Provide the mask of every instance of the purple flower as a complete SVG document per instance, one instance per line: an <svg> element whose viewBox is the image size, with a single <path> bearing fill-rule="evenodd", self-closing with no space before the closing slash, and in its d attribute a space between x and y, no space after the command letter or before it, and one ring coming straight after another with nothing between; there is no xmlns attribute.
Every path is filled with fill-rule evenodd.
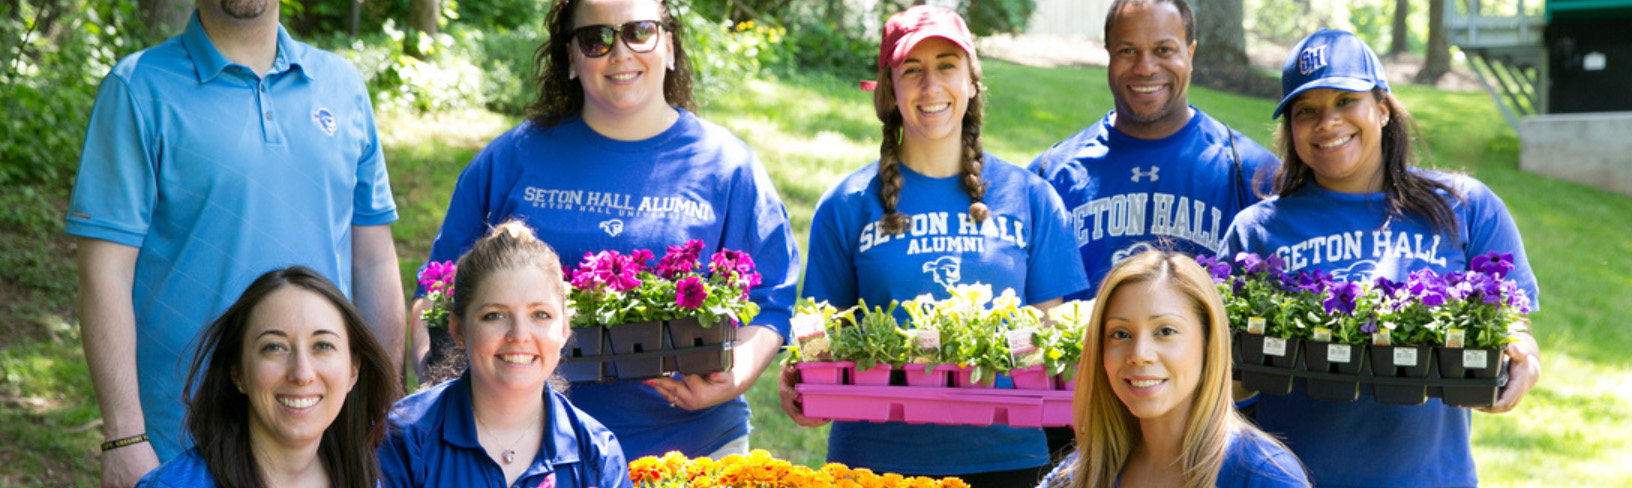
<svg viewBox="0 0 1632 488"><path fill-rule="evenodd" d="M1416 298L1424 305L1431 308L1443 305L1447 300L1452 285L1445 279L1436 274L1433 270L1424 268L1412 273L1407 279L1406 288L1411 295Z"/></svg>
<svg viewBox="0 0 1632 488"><path fill-rule="evenodd" d="M1284 272L1285 266L1284 260L1274 255L1265 258L1253 253L1241 252L1236 255L1235 259L1237 263L1241 265L1244 271L1249 274L1268 274L1272 276L1279 276Z"/></svg>
<svg viewBox="0 0 1632 488"><path fill-rule="evenodd" d="M1395 282L1383 276L1377 276L1373 282L1373 287L1381 292L1382 296L1389 299L1393 298L1396 292L1404 287L1404 283Z"/></svg>
<svg viewBox="0 0 1632 488"><path fill-rule="evenodd" d="M1230 279L1231 268L1228 263L1221 262L1217 259L1209 256L1196 256L1197 263L1209 272L1215 284L1224 284Z"/></svg>
<svg viewBox="0 0 1632 488"><path fill-rule="evenodd" d="M1324 309L1327 314L1336 314L1340 312L1344 315L1352 315L1356 306L1355 301L1359 295L1360 289L1358 284L1346 282L1336 282L1327 287L1325 291L1326 298L1322 303Z"/></svg>
<svg viewBox="0 0 1632 488"><path fill-rule="evenodd" d="M699 277L693 276L689 276L679 281L676 288L677 292L676 301L680 307L688 309L696 309L701 307L708 294L707 288Z"/></svg>
<svg viewBox="0 0 1632 488"><path fill-rule="evenodd" d="M1486 254L1474 257L1469 268L1473 271L1495 275L1498 278L1505 278L1507 274L1515 268L1515 263L1511 253L1499 253L1494 250Z"/></svg>
<svg viewBox="0 0 1632 488"><path fill-rule="evenodd" d="M1363 333L1368 334L1366 335L1376 334L1379 330L1377 326L1377 322L1375 318L1369 320L1364 324L1361 325L1360 330Z"/></svg>
<svg viewBox="0 0 1632 488"><path fill-rule="evenodd" d="M1315 293L1319 293L1325 290L1333 281L1331 275L1320 269L1313 269L1305 271L1298 272L1298 290L1304 292Z"/></svg>

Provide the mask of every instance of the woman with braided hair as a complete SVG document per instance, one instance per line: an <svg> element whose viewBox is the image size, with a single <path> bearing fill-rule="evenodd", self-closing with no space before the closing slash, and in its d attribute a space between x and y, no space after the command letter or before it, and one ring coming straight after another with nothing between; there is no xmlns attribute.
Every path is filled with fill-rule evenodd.
<svg viewBox="0 0 1632 488"><path fill-rule="evenodd" d="M803 295L844 309L858 303L881 304L925 295L948 299L950 286L981 283L998 291L1010 289L1024 302L1044 309L1089 286L1061 199L1041 178L983 152L980 137L982 114L980 68L968 29L957 13L941 7L916 6L891 17L885 24L878 65L878 83L862 85L874 91L874 106L884 128L879 160L851 174L821 197L812 224ZM836 422L830 431L828 461L905 474L962 477L973 486L1034 486L1050 459L1041 429ZM796 372L784 370L781 395L784 409L800 425L815 426L825 422L802 417L794 389Z"/></svg>

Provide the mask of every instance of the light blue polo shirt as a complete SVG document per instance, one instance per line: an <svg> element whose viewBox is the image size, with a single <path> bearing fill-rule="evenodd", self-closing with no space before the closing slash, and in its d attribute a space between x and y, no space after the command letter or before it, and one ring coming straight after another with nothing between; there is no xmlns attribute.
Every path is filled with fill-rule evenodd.
<svg viewBox="0 0 1632 488"><path fill-rule="evenodd" d="M264 78L226 59L211 43L195 13L182 35L122 59L103 80L91 117L66 224L67 233L139 248L132 296L137 330L137 359L142 406L152 444L162 461L180 454L190 442L182 442L183 388L197 332L223 312L256 277L270 270L297 264L313 268L350 293L351 226L389 224L397 219L369 97L360 74L340 57L293 40L280 25L276 62Z"/></svg>

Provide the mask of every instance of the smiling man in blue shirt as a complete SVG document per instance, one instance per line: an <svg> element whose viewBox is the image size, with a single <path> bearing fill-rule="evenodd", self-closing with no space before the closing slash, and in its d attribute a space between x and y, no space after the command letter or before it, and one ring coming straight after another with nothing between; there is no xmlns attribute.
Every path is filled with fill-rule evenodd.
<svg viewBox="0 0 1632 488"><path fill-rule="evenodd" d="M279 24L279 2L272 0L198 0L198 9L181 35L123 59L104 79L91 117L65 230L76 238L80 277L79 308L83 341L108 440L101 462L104 486L128 486L160 462L186 450L181 428L186 357L191 357L196 332L223 311L255 277L268 270L298 264L314 268L348 292L395 361L401 361L404 304L389 224L397 219L367 91L359 74L341 58L293 40Z"/></svg>

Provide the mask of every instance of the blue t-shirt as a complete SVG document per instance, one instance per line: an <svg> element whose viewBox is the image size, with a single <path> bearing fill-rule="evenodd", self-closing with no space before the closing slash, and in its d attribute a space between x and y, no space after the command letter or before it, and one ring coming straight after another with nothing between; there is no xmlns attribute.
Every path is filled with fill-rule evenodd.
<svg viewBox="0 0 1632 488"><path fill-rule="evenodd" d="M1244 135L1234 132L1234 144L1241 157L1241 171L1237 171L1226 126L1191 106L1194 114L1182 129L1166 138L1150 140L1135 138L1113 129L1110 122L1114 113L1045 151L1029 165L1029 171L1042 175L1058 191L1071 215L1072 230L1088 273L1090 287L1069 299L1092 299L1105 275L1118 261L1154 246L1171 244L1174 250L1193 255L1214 255L1220 251L1223 234L1237 212L1247 203L1258 201L1256 193L1267 193L1269 176L1279 163L1275 156Z"/></svg>
<svg viewBox="0 0 1632 488"><path fill-rule="evenodd" d="M505 487L503 470L480 445L471 399L469 374L399 400L391 413L392 431L379 451L383 488L472 486ZM563 488L632 487L624 454L612 432L577 408L559 393L546 389L545 404L548 414L544 425L545 439L526 472L508 487L515 488L550 486Z"/></svg>
<svg viewBox="0 0 1632 488"><path fill-rule="evenodd" d="M182 454L171 459L142 477L135 485L139 488L214 488L217 484L197 449L192 447Z"/></svg>
<svg viewBox="0 0 1632 488"><path fill-rule="evenodd" d="M990 284L996 294L1011 288L1025 303L1037 303L1065 296L1088 286L1059 199L1040 178L987 153L981 180L988 186L984 200L991 212L986 222L977 225L966 214L971 202L958 177L930 178L901 165L903 180L898 209L914 219L904 234L888 235L879 230L885 213L878 197L877 161L848 176L823 196L817 207L810 234L810 257L802 294L818 301L827 301L842 310L864 298L869 305L887 305L892 300L908 300L927 293L941 299L950 297L947 287L960 284ZM1042 430L990 427L835 422L830 430L828 460L882 471L934 475L963 474L1029 468L1048 464L1048 454ZM899 321L907 316L898 310Z"/></svg>
<svg viewBox="0 0 1632 488"><path fill-rule="evenodd" d="M1466 270L1473 257L1492 251L1514 254L1515 267L1508 276L1529 296L1533 310L1540 305L1536 280L1529 265L1519 231L1501 199L1472 177L1427 171L1419 173L1447 184L1467 200L1451 204L1457 220L1455 241L1438 234L1420 217L1387 219L1385 193L1349 194L1329 191L1312 182L1284 197L1254 204L1238 216L1226 237L1225 256L1242 251L1277 255L1287 262L1288 273L1311 267L1329 272L1340 281L1365 282L1380 276L1403 282L1413 270L1429 268L1441 273ZM1366 487L1397 486L1474 486L1478 483L1470 447L1470 410L1446 406L1437 398L1419 406L1384 405L1366 398L1355 402L1329 402L1312 400L1299 389L1289 395L1260 395L1257 405L1258 423L1266 431L1283 439L1307 466L1318 485Z"/></svg>
<svg viewBox="0 0 1632 488"><path fill-rule="evenodd" d="M1285 449L1270 442L1257 433L1247 434L1248 430L1238 429L1229 434L1225 455L1214 485L1219 488L1305 488L1310 486L1304 471L1297 458ZM1049 474L1038 484L1036 488L1067 488L1074 477L1080 451L1074 451L1053 468Z"/></svg>
<svg viewBox="0 0 1632 488"><path fill-rule="evenodd" d="M368 94L360 75L342 58L295 41L279 26L276 59L264 78L226 59L208 39L195 13L182 34L122 59L103 80L91 115L66 224L66 233L139 248L132 292L141 405L153 447L162 461L186 450L182 425L184 383L197 332L223 312L255 278L268 271L297 264L313 268L350 294L353 226L383 225L397 219Z"/></svg>
<svg viewBox="0 0 1632 488"><path fill-rule="evenodd" d="M579 118L546 129L526 122L490 142L462 172L429 260L435 262L456 260L493 226L515 217L528 222L559 254L568 270L576 267L586 253L613 250L649 249L659 257L669 248L697 238L705 242L704 262L721 247L750 253L764 284L750 291L750 299L761 307L752 325L769 327L786 339L799 275L797 250L786 211L768 175L746 144L722 128L681 109L678 120L663 133L643 141L617 141L598 134ZM748 404L741 397L698 412L675 408L651 387L637 381L573 387L570 394L577 405L616 432L630 456L660 455L674 449L691 456L704 456L749 432Z"/></svg>

